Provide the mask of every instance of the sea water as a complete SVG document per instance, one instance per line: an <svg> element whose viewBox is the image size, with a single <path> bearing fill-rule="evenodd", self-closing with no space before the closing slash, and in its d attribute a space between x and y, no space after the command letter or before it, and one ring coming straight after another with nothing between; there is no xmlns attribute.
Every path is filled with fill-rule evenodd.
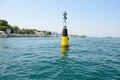
<svg viewBox="0 0 120 80"><path fill-rule="evenodd" d="M59 37L25 37L23 38L0 38L0 80L120 80L120 38L88 38L70 37L69 41L71 46L67 49L61 49L60 45L61 43L61 38Z"/></svg>

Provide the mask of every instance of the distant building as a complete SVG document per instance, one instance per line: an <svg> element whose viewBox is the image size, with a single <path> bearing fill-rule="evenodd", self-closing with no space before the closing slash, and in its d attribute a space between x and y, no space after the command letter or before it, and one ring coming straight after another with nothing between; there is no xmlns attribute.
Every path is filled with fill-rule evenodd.
<svg viewBox="0 0 120 80"><path fill-rule="evenodd" d="M86 38L86 35L80 35L81 38Z"/></svg>
<svg viewBox="0 0 120 80"><path fill-rule="evenodd" d="M7 37L7 35L4 31L0 31L0 37Z"/></svg>
<svg viewBox="0 0 120 80"><path fill-rule="evenodd" d="M38 36L44 36L45 35L43 31L35 31L35 35Z"/></svg>
<svg viewBox="0 0 120 80"><path fill-rule="evenodd" d="M8 35L12 34L11 33L11 29L6 29L7 36Z"/></svg>
<svg viewBox="0 0 120 80"><path fill-rule="evenodd" d="M53 32L52 34L54 37L58 37L59 35L57 32Z"/></svg>

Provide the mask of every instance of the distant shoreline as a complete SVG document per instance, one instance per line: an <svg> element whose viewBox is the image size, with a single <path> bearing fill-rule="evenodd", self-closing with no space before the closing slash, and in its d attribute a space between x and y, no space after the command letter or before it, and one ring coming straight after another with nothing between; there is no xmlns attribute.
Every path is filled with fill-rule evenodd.
<svg viewBox="0 0 120 80"><path fill-rule="evenodd" d="M1 36L0 37L0 38L4 38L15 37L54 37L51 35L47 35L41 36L34 34L9 34L11 35Z"/></svg>
<svg viewBox="0 0 120 80"><path fill-rule="evenodd" d="M60 34L59 36L49 35L42 35L44 36L33 34L12 34L8 35L0 35L0 38L5 38L18 37L60 37ZM109 36L105 37L94 37L82 36L75 36L71 35L73 36L69 35L69 37L73 37L86 38L110 38L108 39L113 38L120 38L120 37L113 37Z"/></svg>

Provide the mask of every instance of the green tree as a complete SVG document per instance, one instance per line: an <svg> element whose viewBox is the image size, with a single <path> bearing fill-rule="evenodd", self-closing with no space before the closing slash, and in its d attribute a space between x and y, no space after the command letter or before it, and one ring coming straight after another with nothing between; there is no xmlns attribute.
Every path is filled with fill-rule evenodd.
<svg viewBox="0 0 120 80"><path fill-rule="evenodd" d="M45 34L49 35L53 34L49 31Z"/></svg>
<svg viewBox="0 0 120 80"><path fill-rule="evenodd" d="M13 28L13 32L16 33L18 33L20 29L19 28L18 26L14 26Z"/></svg>
<svg viewBox="0 0 120 80"><path fill-rule="evenodd" d="M13 32L13 27L9 25L7 21L5 20L0 20L0 30L2 31L6 31L6 29L10 29L12 34Z"/></svg>
<svg viewBox="0 0 120 80"><path fill-rule="evenodd" d="M38 31L35 29L30 29L30 34L35 34L35 31Z"/></svg>
<svg viewBox="0 0 120 80"><path fill-rule="evenodd" d="M35 34L33 33L38 30L34 29L26 29L24 28L20 30L20 34Z"/></svg>
<svg viewBox="0 0 120 80"><path fill-rule="evenodd" d="M0 20L0 26L8 26L8 22L5 20Z"/></svg>
<svg viewBox="0 0 120 80"><path fill-rule="evenodd" d="M3 31L7 31L5 30L10 28L7 26L0 26L0 30Z"/></svg>

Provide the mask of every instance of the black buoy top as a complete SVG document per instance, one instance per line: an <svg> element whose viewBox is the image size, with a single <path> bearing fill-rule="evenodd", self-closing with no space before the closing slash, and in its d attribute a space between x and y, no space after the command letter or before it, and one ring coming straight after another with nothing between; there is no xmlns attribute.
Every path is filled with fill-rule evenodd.
<svg viewBox="0 0 120 80"><path fill-rule="evenodd" d="M68 34L66 26L64 26L62 34L62 36L68 36Z"/></svg>

